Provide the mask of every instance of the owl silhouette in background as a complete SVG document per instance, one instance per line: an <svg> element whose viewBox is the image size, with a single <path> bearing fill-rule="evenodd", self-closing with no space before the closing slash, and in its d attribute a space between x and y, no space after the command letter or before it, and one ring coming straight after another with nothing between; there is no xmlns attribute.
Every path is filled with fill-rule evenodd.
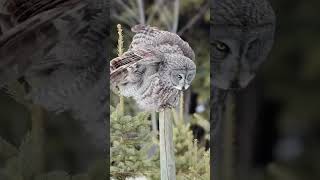
<svg viewBox="0 0 320 180"><path fill-rule="evenodd" d="M194 52L187 42L183 41L178 35L167 31L157 29L159 28L142 25L137 25L132 28L132 30L135 34L128 50L122 55L114 59L110 62L110 71L111 85L119 90L120 94L126 97L133 97L141 108L144 110L149 111L153 110L160 111L166 108L171 108L177 106L180 93L178 92L188 89L196 73L196 66L193 61L195 58Z"/></svg>
<svg viewBox="0 0 320 180"><path fill-rule="evenodd" d="M212 73L213 85L221 89L238 89L246 87L255 76L256 73L261 64L265 61L273 45L275 26L275 13L267 0L215 0L211 13L213 13L211 34L211 49Z"/></svg>
<svg viewBox="0 0 320 180"><path fill-rule="evenodd" d="M244 94L236 92L235 104L249 102L249 105L242 107L240 111L236 113L236 126L234 127L223 123L227 118L227 112L229 97L231 97L235 90L246 88L255 76L256 73L266 59L273 45L276 19L273 9L267 0L214 0L212 4L210 14L211 20L210 39L211 47L210 51L211 67L211 103L210 123L211 147L213 156L212 161L211 171L215 179L223 179L225 174L221 173L223 169L226 155L224 146L229 140L224 138L227 133L227 129L235 129L238 135L233 137L240 146L234 147L237 151L235 160L236 164L241 164L240 160L251 160L252 157L248 155L247 146L253 141L252 132L254 132L256 117L246 111L241 111L255 106L257 102L253 103L253 99L257 99L255 90L252 89ZM253 165L249 163L243 166L245 170ZM238 172L244 170L240 168L235 171ZM247 99L248 95L254 96ZM239 179L247 179L243 177Z"/></svg>
<svg viewBox="0 0 320 180"><path fill-rule="evenodd" d="M82 125L87 136L92 144L92 149L96 149L100 154L104 153L107 146L105 145L106 133L105 128L106 108L108 92L106 75L108 70L106 59L106 41L108 34L108 6L107 1L103 0L0 0L0 88L5 87L12 82L17 80L26 86L26 96L24 98L42 106L48 111L57 113L66 112L70 112L77 121Z"/></svg>

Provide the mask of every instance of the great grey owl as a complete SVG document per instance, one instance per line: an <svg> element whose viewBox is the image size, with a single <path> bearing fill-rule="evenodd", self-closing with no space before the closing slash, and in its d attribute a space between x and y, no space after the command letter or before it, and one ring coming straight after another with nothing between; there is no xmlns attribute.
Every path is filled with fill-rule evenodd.
<svg viewBox="0 0 320 180"><path fill-rule="evenodd" d="M120 94L126 97L133 97L142 109L149 111L150 110L160 111L165 108L175 107L177 105L180 94L179 92L188 88L195 76L196 72L196 66L193 61L195 58L194 52L191 48L188 43L184 41L176 34L153 27L141 25L136 25L131 30L137 34L135 34L128 50L123 55L112 60L110 63L111 82L113 87L118 87Z"/></svg>
<svg viewBox="0 0 320 180"><path fill-rule="evenodd" d="M104 154L107 146L105 143L106 139L106 129L105 125L107 97L108 97L107 79L106 44L106 39L108 35L108 6L107 1L103 0L0 0L0 26L1 30L0 37L0 88L18 79L26 85L27 94L26 98L50 111L58 113L63 112L71 112L74 118L80 121L87 135L86 137L91 138L92 148L97 150L100 154Z"/></svg>
<svg viewBox="0 0 320 180"><path fill-rule="evenodd" d="M211 42L212 46L211 55L211 61L213 61L212 77L214 86L223 89L234 89L243 88L247 86L249 82L253 79L257 70L264 61L272 47L275 27L275 15L268 1L264 0L217 0L213 1L212 16Z"/></svg>

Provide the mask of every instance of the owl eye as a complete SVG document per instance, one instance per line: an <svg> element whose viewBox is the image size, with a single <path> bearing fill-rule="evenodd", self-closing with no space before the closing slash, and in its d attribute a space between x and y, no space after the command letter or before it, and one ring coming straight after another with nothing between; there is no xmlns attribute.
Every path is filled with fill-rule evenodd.
<svg viewBox="0 0 320 180"><path fill-rule="evenodd" d="M259 46L260 42L258 39L255 40L249 43L248 50L252 50L256 47Z"/></svg>
<svg viewBox="0 0 320 180"><path fill-rule="evenodd" d="M182 76L180 75L178 75L178 79L181 80L182 78Z"/></svg>
<svg viewBox="0 0 320 180"><path fill-rule="evenodd" d="M259 54L260 54L260 50L263 48L262 45L261 41L260 41L257 39L251 42L250 43L248 46L246 56L249 59L247 60L254 61Z"/></svg>
<svg viewBox="0 0 320 180"><path fill-rule="evenodd" d="M214 59L219 59L217 60L225 58L228 54L230 50L228 46L226 44L219 41L215 41L214 43L213 41L213 52L212 54Z"/></svg>
<svg viewBox="0 0 320 180"><path fill-rule="evenodd" d="M187 80L190 81L192 80L193 76L194 75L190 74L187 76Z"/></svg>
<svg viewBox="0 0 320 180"><path fill-rule="evenodd" d="M218 43L217 42L216 47L219 51L225 51L227 48L228 47L224 44L222 43Z"/></svg>

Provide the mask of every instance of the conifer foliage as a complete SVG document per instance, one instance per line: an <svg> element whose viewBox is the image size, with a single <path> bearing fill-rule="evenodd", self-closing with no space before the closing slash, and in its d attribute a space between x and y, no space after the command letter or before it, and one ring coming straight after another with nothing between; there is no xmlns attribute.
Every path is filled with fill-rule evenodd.
<svg viewBox="0 0 320 180"><path fill-rule="evenodd" d="M115 178L115 179L124 180L128 177L147 176L156 172L155 164L153 163L152 158L148 158L148 152L153 144L152 141L151 124L149 118L151 114L144 112L139 113L135 116L126 115L122 114L120 110L120 106L117 106L117 108L111 108L111 131L110 131L112 147L111 148L111 176Z"/></svg>

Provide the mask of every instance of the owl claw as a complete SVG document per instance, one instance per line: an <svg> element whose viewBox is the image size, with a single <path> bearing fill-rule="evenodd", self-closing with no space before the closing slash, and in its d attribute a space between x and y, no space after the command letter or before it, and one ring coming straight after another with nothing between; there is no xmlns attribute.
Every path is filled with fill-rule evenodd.
<svg viewBox="0 0 320 180"><path fill-rule="evenodd" d="M160 107L158 111L159 112L164 111L166 109L170 109L173 107L171 105L165 104L164 105L160 105Z"/></svg>
<svg viewBox="0 0 320 180"><path fill-rule="evenodd" d="M163 110L165 109L160 107L157 111L158 112L160 112L165 111Z"/></svg>

